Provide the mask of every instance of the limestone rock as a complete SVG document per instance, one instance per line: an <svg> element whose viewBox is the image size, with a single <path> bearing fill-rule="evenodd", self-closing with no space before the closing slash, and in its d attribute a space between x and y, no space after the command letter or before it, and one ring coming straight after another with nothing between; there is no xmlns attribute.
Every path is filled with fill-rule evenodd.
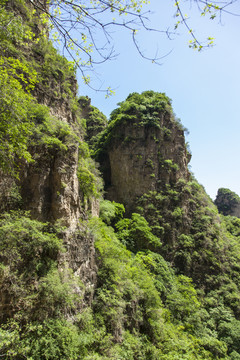
<svg viewBox="0 0 240 360"><path fill-rule="evenodd" d="M215 200L215 204L217 207L219 212L224 215L228 215L235 216L240 218L240 198L237 194L230 190L225 188L219 188L218 191L217 196Z"/></svg>
<svg viewBox="0 0 240 360"><path fill-rule="evenodd" d="M190 174L187 166L190 159L190 155L187 151L185 143L184 132L174 118L170 108L167 110L158 111L152 124L147 121L143 121L142 115L136 112L131 117L126 113L121 115L121 121L109 126L110 129L106 137L107 140L105 148L98 156L106 186L106 198L118 202L123 203L128 213L134 211L136 199L145 193L151 191L158 191L168 185L175 184L180 178L188 180ZM149 95L151 102L151 96L155 97L154 93Z"/></svg>

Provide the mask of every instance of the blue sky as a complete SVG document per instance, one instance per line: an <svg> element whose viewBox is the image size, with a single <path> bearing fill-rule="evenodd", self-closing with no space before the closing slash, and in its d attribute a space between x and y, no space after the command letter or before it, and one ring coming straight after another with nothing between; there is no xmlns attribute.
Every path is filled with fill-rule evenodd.
<svg viewBox="0 0 240 360"><path fill-rule="evenodd" d="M191 17L189 22L201 40L212 35L215 39L215 47L199 52L189 49L188 44L189 36L183 26L178 29L179 35L169 42L164 35L151 33L139 33L139 42L145 53L154 56L157 48L160 56L172 52L162 60L162 65L159 66L141 58L132 44L130 34L117 30L112 35L115 42L116 52L120 54L117 59L104 64L95 70L103 88L110 86L116 91L116 95L106 100L104 94L93 91L79 81L79 94L89 96L92 100L92 105L97 106L107 117L117 107L117 103L124 100L130 92L141 92L147 90L153 90L159 92L165 92L172 100L173 110L190 133L185 140L189 142L192 153L191 169L197 179L205 188L210 197L214 200L219 187L227 187L240 195L240 168L239 164L240 146L240 118L239 114L240 96L240 52L239 41L240 17L230 16L223 16L221 25L217 20L213 21L201 17L196 9L190 9L186 5L186 13ZM175 25L173 15L175 10L172 5L173 1L159 0L152 0L149 9L155 13L149 16L151 20L150 25L162 29ZM94 79L93 85L100 85ZM240 14L240 4L236 4L235 8L239 7Z"/></svg>

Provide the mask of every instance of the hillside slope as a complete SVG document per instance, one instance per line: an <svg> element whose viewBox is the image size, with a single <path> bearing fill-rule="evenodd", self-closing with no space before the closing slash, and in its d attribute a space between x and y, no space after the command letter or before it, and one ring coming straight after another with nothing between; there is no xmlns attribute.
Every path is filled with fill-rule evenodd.
<svg viewBox="0 0 240 360"><path fill-rule="evenodd" d="M170 99L164 94L147 91L141 94L133 93L113 111L110 121L84 97L77 98L76 74L73 65L60 56L46 37L48 30L42 22L41 14L34 12L26 1L0 2L1 65L0 70L0 163L1 169L0 194L0 356L5 359L18 360L180 360L240 359L240 219L229 216L223 217L187 168L190 157L184 138L184 129L173 113Z"/></svg>

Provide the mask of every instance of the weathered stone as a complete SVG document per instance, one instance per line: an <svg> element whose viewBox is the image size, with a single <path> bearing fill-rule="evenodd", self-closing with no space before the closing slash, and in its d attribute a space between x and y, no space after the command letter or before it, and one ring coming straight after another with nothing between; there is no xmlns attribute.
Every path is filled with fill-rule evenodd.
<svg viewBox="0 0 240 360"><path fill-rule="evenodd" d="M167 112L159 118L160 127L148 126L140 126L137 122L125 121L120 125L113 128L111 135L111 140L108 146L101 163L106 186L106 198L118 202L123 203L128 213L134 211L135 203L136 198L150 191L157 191L168 184L176 183L180 178L188 180L190 175L187 165L190 159L185 144L184 132L178 126Z"/></svg>
<svg viewBox="0 0 240 360"><path fill-rule="evenodd" d="M224 215L226 216L228 215L235 216L240 218L240 197L234 192L228 189L224 188L219 188L218 191L217 196L214 202L217 207L219 212Z"/></svg>

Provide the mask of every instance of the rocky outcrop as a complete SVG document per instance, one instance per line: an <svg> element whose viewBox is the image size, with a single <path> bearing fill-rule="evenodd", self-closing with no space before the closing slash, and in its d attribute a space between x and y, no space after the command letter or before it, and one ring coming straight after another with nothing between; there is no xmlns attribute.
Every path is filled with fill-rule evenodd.
<svg viewBox="0 0 240 360"><path fill-rule="evenodd" d="M128 213L134 211L137 198L150 191L157 191L161 190L169 185L176 184L180 178L187 181L189 178L189 171L187 166L190 159L190 155L187 151L185 144L184 132L174 118L170 108L168 111L164 110L158 112L156 116L155 123L143 122L141 114L135 116L130 119L128 114L122 115L121 122L116 122L112 127L110 122L105 149L99 153L99 159L103 173L106 187L106 195L107 199L116 201L124 204Z"/></svg>
<svg viewBox="0 0 240 360"><path fill-rule="evenodd" d="M32 217L41 221L47 221L54 222L60 219L63 226L70 227L73 231L76 227L79 219L83 215L83 211L81 203L81 195L79 192L79 187L77 175L78 157L78 146L72 146L65 154L55 150L51 151L45 147L40 148L41 152L35 155L36 161L32 164L26 165L21 176L20 185L22 198L24 199L24 208L30 210Z"/></svg>
<svg viewBox="0 0 240 360"><path fill-rule="evenodd" d="M234 192L228 189L224 188L219 188L218 191L217 196L214 202L218 209L219 213L220 213L226 216L228 215L235 216L240 218L240 197Z"/></svg>
<svg viewBox="0 0 240 360"><path fill-rule="evenodd" d="M80 108L80 114L81 118L85 119L86 123L85 139L88 143L91 148L93 148L96 143L98 139L99 134L107 127L107 120L106 116L95 107L91 105L91 99L87 97L82 96L78 99L78 103Z"/></svg>

